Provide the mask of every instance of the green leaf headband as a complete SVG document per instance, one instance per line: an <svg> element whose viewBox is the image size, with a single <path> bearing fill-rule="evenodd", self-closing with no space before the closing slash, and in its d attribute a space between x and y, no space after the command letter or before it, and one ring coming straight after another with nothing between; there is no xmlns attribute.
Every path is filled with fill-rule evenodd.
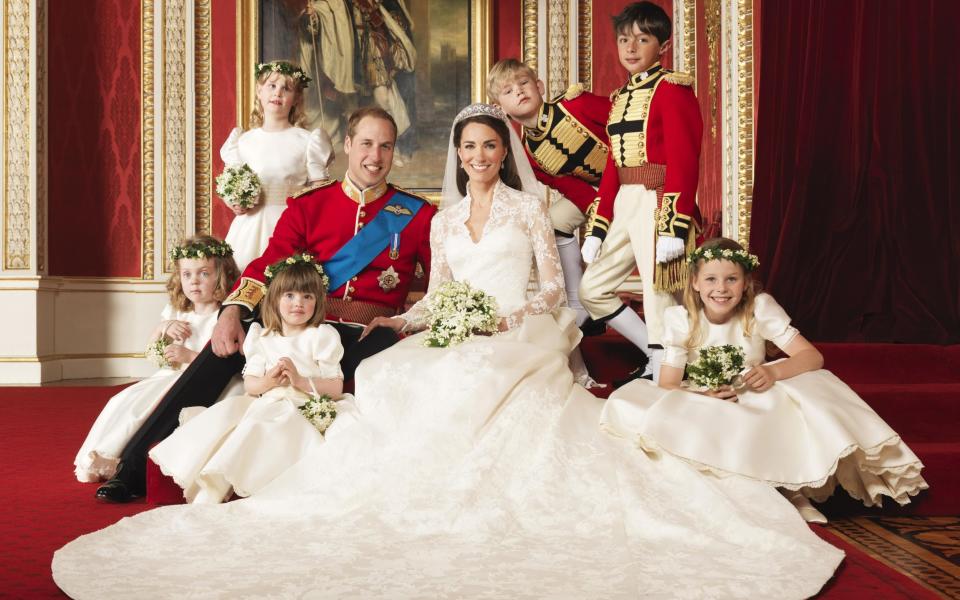
<svg viewBox="0 0 960 600"><path fill-rule="evenodd" d="M751 272L759 266L759 261L756 255L751 254L744 250L739 250L699 247L690 253L686 261L691 265L702 259L707 261L721 259L726 260L740 264L747 273Z"/></svg>
<svg viewBox="0 0 960 600"><path fill-rule="evenodd" d="M312 81L300 67L295 66L290 63L281 61L273 61L266 63L258 63L255 67L255 73L258 80L264 73L279 73L291 77L300 84L301 88L307 88L310 81Z"/></svg>
<svg viewBox="0 0 960 600"><path fill-rule="evenodd" d="M281 271L291 266L298 264L311 264L321 277L324 290L328 289L330 282L329 277L326 275L322 266L314 260L312 255L304 252L276 262L265 268L264 273L268 286L273 278Z"/></svg>
<svg viewBox="0 0 960 600"><path fill-rule="evenodd" d="M217 257L225 257L233 255L233 249L229 244L223 241L218 241L213 243L195 242L175 247L170 252L170 259L175 262L181 259L203 259Z"/></svg>

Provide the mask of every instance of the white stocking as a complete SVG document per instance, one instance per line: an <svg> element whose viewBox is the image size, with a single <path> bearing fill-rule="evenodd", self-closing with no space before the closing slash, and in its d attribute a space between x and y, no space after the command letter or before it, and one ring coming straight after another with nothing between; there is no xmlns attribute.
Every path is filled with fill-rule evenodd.
<svg viewBox="0 0 960 600"><path fill-rule="evenodd" d="M582 305L579 298L579 288L583 273L580 249L576 238L557 236L556 241L564 277L568 306L576 312L576 322L579 327L587 320L588 314Z"/></svg>
<svg viewBox="0 0 960 600"><path fill-rule="evenodd" d="M652 350L648 348L648 339L647 328L644 322L636 312L629 307L624 308L616 316L608 320L607 324L636 346L650 358L652 357Z"/></svg>

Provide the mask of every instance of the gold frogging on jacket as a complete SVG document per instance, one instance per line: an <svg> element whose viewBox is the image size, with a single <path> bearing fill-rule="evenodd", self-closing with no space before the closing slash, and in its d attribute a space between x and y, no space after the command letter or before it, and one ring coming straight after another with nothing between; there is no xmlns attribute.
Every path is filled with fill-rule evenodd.
<svg viewBox="0 0 960 600"><path fill-rule="evenodd" d="M606 145L572 115L560 102L565 99L572 99L582 93L582 86L572 86L566 93L541 106L537 128L524 128L525 145L543 171L554 176L571 174L592 184L598 184L606 163L608 152Z"/></svg>

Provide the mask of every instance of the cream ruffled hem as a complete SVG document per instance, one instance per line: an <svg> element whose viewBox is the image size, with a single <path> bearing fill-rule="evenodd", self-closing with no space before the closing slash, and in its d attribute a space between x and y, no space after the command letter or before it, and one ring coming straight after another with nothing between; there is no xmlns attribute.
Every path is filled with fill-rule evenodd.
<svg viewBox="0 0 960 600"><path fill-rule="evenodd" d="M81 464L75 464L75 474L79 482L86 483L97 482L107 480L113 477L115 473L120 460L119 457L106 456L94 450L89 452Z"/></svg>
<svg viewBox="0 0 960 600"><path fill-rule="evenodd" d="M653 455L667 453L693 466L699 470L721 478L735 476L764 482L773 486L801 492L805 496L817 502L823 502L833 494L838 484L854 498L868 507L882 506L882 496L888 496L902 506L911 502L910 498L930 487L920 474L923 465L919 460L904 464L891 466L883 464L886 456L890 455L889 450L903 444L902 440L896 435L870 448L863 448L855 444L844 449L824 476L814 481L802 482L785 482L761 479L715 467L665 450L654 440L644 435L636 435L633 441L641 450ZM603 423L600 428L610 435L623 438L622 433Z"/></svg>

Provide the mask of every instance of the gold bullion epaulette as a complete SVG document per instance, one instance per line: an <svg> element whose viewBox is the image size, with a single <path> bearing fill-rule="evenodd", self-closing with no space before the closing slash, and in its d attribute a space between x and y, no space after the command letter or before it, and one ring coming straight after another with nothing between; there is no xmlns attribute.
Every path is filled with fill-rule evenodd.
<svg viewBox="0 0 960 600"><path fill-rule="evenodd" d="M688 87L693 85L695 80L693 76L685 72L668 72L663 77L667 82L678 85L688 86Z"/></svg>
<svg viewBox="0 0 960 600"><path fill-rule="evenodd" d="M298 198L318 189L324 188L336 183L336 180L330 179L325 179L300 189L291 195L291 198Z"/></svg>
<svg viewBox="0 0 960 600"><path fill-rule="evenodd" d="M563 99L570 100L574 99L580 95L585 91L584 85L581 83L575 83L568 87L566 91L563 95Z"/></svg>
<svg viewBox="0 0 960 600"><path fill-rule="evenodd" d="M432 204L437 205L439 202L439 198L436 202L432 201L427 197L419 193L408 190L397 185L391 183L389 185L398 191L402 192L407 195L411 196L422 201L427 204Z"/></svg>

